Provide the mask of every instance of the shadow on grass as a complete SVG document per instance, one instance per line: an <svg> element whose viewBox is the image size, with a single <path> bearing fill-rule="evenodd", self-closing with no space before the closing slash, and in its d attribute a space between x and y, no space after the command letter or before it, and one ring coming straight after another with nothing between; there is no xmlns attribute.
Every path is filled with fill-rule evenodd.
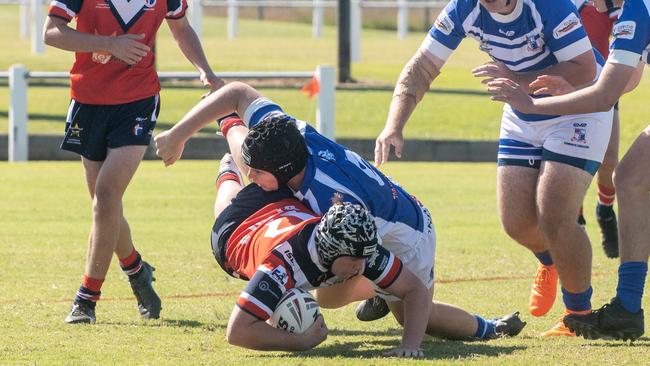
<svg viewBox="0 0 650 366"><path fill-rule="evenodd" d="M207 323L194 320L182 319L163 319L159 320L143 320L136 326L143 327L148 327L155 328L166 327L193 328L202 329L208 331L214 331L225 332L227 325L225 324L211 322ZM134 322L128 322L110 321L106 322L102 321L100 325L121 326L133 326Z"/></svg>
<svg viewBox="0 0 650 366"><path fill-rule="evenodd" d="M355 330L339 329L335 328L333 329L329 329L329 336L375 336L379 337L384 336L402 336L402 328L390 328L383 330Z"/></svg>
<svg viewBox="0 0 650 366"><path fill-rule="evenodd" d="M500 345L493 342L471 342L451 341L429 338L424 340L422 347L426 360L459 360L481 356L497 357L526 349L526 346ZM381 358L383 352L399 347L400 343L399 339L376 339L378 340L366 341L336 342L332 344L321 345L312 350L298 353L294 352L276 354L267 356L281 358L289 357L318 358ZM362 334L373 334L370 332Z"/></svg>

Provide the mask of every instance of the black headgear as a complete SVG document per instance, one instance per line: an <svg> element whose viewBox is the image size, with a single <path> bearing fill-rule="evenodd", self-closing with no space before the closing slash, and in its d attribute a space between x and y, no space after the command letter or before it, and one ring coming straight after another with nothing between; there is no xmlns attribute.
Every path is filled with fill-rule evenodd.
<svg viewBox="0 0 650 366"><path fill-rule="evenodd" d="M285 184L305 167L308 153L304 138L296 126L293 118L284 114L274 114L266 117L250 130L242 145L242 156L245 163L252 168L266 171L274 175L279 184Z"/></svg>
<svg viewBox="0 0 650 366"><path fill-rule="evenodd" d="M336 258L343 256L362 258L369 258L376 253L378 241L376 224L367 210L358 204L352 204L348 202L336 203L325 213L316 229L316 248L322 264L329 269Z"/></svg>

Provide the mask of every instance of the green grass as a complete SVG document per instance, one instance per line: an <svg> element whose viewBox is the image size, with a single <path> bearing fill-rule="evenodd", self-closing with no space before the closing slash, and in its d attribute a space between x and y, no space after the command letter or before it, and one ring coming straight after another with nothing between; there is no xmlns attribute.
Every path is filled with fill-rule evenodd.
<svg viewBox="0 0 650 366"><path fill-rule="evenodd" d="M260 22L248 19L240 19L240 34L236 40L227 40L225 17L205 17L203 44L209 60L216 71L242 71L313 70L317 64L337 64L336 28L325 26L322 39L311 39L311 25L272 21ZM431 94L419 105L405 130L406 138L467 139L492 140L498 138L501 105L489 101L486 96L446 94ZM411 32L407 39L399 41L394 31L364 29L361 44L362 61L352 65L352 76L359 80L390 85L394 84L404 64L417 48L425 34L421 32ZM336 134L340 137L354 137L375 138L383 128L391 96L390 91L338 91L336 97ZM48 47L46 53L40 56L31 54L29 40L21 39L18 34L18 8L14 6L0 6L0 27L5 35L0 41L0 47L3 51L0 61L0 70L8 69L12 64L22 63L32 70L69 70L73 59L73 54ZM30 133L61 133L69 99L67 86L49 87L32 86L29 90ZM481 84L471 76L471 68L487 60L474 41L466 40L446 64L442 74L433 84L433 88L482 90ZM621 138L622 148L626 148L648 122L644 103L650 96L650 77L646 76L637 90L622 99L623 124ZM162 131L177 121L199 100L202 90L164 88L162 94L162 108L157 131ZM180 71L193 69L173 41L167 27L163 25L159 33L157 65L160 71ZM315 103L296 90L261 90L280 104L289 112L300 118L313 121L315 117ZM0 133L6 133L9 98L7 87L0 87Z"/></svg>
<svg viewBox="0 0 650 366"><path fill-rule="evenodd" d="M165 170L160 162L144 162L125 196L125 210L138 249L158 268L156 287L163 300L162 320L147 322L140 320L127 282L115 262L110 269L98 310L98 323L93 326L66 326L62 322L82 275L90 220L90 205L83 181L83 172L78 162L33 162L26 164L0 163L0 284L0 364L123 364L312 365L394 365L397 361L378 358L381 351L399 344L400 329L390 317L370 324L354 320L353 306L324 312L330 332L327 342L306 353L260 353L229 346L225 341L225 327L235 300L244 283L226 276L214 261L209 244L214 177L217 167L216 161L182 161ZM493 164L389 163L384 169L431 208L438 234L435 299L460 305L470 311L494 317L518 309L529 323L520 337L486 342L452 342L426 337L423 346L429 360L407 364L474 365L601 364L644 364L650 356L650 343L646 337L629 346L621 342L574 339L541 339L536 336L551 326L561 313L560 299L548 317L537 319L525 314L528 292L535 266L535 258L505 236L497 220L495 204L495 168ZM594 243L594 305L599 306L614 294L617 262L605 258L601 251L593 212L595 196L592 188L586 201L587 230Z"/></svg>

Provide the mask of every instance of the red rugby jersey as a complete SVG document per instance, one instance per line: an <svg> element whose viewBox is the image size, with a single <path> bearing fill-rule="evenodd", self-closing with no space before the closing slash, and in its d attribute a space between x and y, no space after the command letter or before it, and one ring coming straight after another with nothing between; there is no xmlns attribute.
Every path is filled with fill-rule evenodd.
<svg viewBox="0 0 650 366"><path fill-rule="evenodd" d="M145 38L140 41L153 48L157 30L164 19L176 19L184 17L187 6L186 0L53 0L49 9L49 15L69 21L76 19L76 29L81 32L109 36L117 36L125 34L144 34ZM150 97L159 92L160 86L155 68L154 54L151 50L139 63L130 66L106 52L75 52L75 61L71 70L71 97L84 104L107 105L123 104Z"/></svg>

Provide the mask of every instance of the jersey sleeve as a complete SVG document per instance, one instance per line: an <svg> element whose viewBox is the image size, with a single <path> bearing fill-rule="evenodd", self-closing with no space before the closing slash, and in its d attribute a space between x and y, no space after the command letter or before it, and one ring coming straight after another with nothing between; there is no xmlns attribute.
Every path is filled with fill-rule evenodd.
<svg viewBox="0 0 650 366"><path fill-rule="evenodd" d="M272 114L284 114L284 112L280 106L269 99L264 97L260 97L251 103L246 109L244 113L244 122L249 128L253 127L266 117Z"/></svg>
<svg viewBox="0 0 650 366"><path fill-rule="evenodd" d="M396 257L393 253L378 245L376 254L366 261L366 266L363 275L376 284L379 288L384 289L392 285L399 276L402 270L403 265L400 259Z"/></svg>
<svg viewBox="0 0 650 366"><path fill-rule="evenodd" d="M544 19L545 39L550 50L555 56L558 62L568 61L588 51L593 49L578 14L575 6L572 2L564 0L565 1L553 1L551 6L544 8L545 12L540 12L540 16Z"/></svg>
<svg viewBox="0 0 650 366"><path fill-rule="evenodd" d="M187 6L188 8L187 0L167 0L167 8L166 19L179 19L184 17L186 12ZM192 0L195 1L199 0Z"/></svg>
<svg viewBox="0 0 650 366"><path fill-rule="evenodd" d="M60 18L65 20L69 22L74 18L81 9L84 0L53 0L50 6L48 11L48 15Z"/></svg>
<svg viewBox="0 0 650 366"><path fill-rule="evenodd" d="M465 17L461 16L459 10L459 0L451 0L440 13L427 35L420 48L441 59L446 61L454 50L455 50L466 35L462 22Z"/></svg>
<svg viewBox="0 0 650 366"><path fill-rule="evenodd" d="M650 42L650 20L649 11L642 1L625 1L622 12L617 23L614 25L612 33L614 37L608 62L624 64L629 66L636 67L641 57L645 54L644 61L647 61L647 53Z"/></svg>
<svg viewBox="0 0 650 366"><path fill-rule="evenodd" d="M241 293L237 301L237 306L248 313L261 320L265 321L270 318L281 298L287 290L294 287L295 283L291 269L286 266L284 260L272 254L260 265L246 287Z"/></svg>

